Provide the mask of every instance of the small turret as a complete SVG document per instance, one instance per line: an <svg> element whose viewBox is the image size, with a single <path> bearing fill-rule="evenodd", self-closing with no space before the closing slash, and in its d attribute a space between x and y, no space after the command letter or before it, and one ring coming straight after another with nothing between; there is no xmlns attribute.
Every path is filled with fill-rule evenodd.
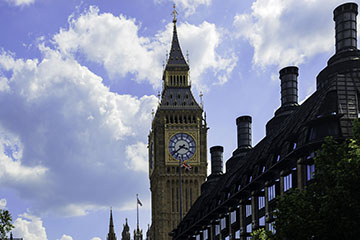
<svg viewBox="0 0 360 240"><path fill-rule="evenodd" d="M127 218L126 219L125 218L126 222L123 226L122 236L122 240L130 240L130 229L128 225Z"/></svg>
<svg viewBox="0 0 360 240"><path fill-rule="evenodd" d="M114 227L112 213L112 209L110 209L110 216L109 231L107 238L107 240L117 240L116 235L114 231Z"/></svg>

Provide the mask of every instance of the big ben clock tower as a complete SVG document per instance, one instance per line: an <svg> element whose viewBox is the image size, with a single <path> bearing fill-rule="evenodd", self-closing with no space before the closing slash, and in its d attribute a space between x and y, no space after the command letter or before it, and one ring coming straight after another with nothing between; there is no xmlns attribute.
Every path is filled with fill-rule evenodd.
<svg viewBox="0 0 360 240"><path fill-rule="evenodd" d="M152 123L152 127L149 137L149 171L150 185L152 200L152 223L150 231L153 240L166 240L170 239L169 234L178 224L181 217L183 217L200 194L200 187L207 175L207 128L205 120L203 117L203 110L196 101L191 91L191 86L189 78L189 66L182 53L178 39L176 25L176 13L174 5L173 34L172 43L170 53L163 74L163 87L160 102ZM189 165L192 167L189 171L181 167L183 165Z"/></svg>

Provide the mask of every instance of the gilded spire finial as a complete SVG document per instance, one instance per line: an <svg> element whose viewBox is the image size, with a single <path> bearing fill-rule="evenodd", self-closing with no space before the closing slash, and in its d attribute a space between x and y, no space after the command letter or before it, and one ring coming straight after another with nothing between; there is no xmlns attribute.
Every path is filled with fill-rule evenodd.
<svg viewBox="0 0 360 240"><path fill-rule="evenodd" d="M177 14L175 2L173 5L173 13L172 11L173 18L173 22L176 23L177 19L176 17L178 13Z"/></svg>

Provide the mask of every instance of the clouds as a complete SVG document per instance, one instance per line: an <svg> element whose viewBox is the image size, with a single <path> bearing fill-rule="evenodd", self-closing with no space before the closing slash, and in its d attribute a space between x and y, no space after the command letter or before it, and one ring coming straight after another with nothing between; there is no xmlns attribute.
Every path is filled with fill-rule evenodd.
<svg viewBox="0 0 360 240"><path fill-rule="evenodd" d="M130 169L132 169L146 173L148 172L148 166L147 159L148 157L147 144L146 144L142 142L137 142L136 144L130 145L126 147L126 155L128 160L129 160L128 164L127 164Z"/></svg>
<svg viewBox="0 0 360 240"><path fill-rule="evenodd" d="M191 15L195 13L197 8L202 5L209 6L211 5L212 0L175 0L170 2L175 3L177 7L181 7L179 8L185 10L185 15L187 16ZM154 0L155 3L161 3L167 1L165 0Z"/></svg>
<svg viewBox="0 0 360 240"><path fill-rule="evenodd" d="M6 51L0 52L0 167L5 170L0 173L0 186L13 188L19 193L20 197L32 202L32 211L37 215L48 213L66 216L81 216L98 209L104 209L110 205L119 209L129 209L128 204L136 192L145 195L143 182L147 182L147 152L146 139L150 126L152 109L156 109L159 100L154 96L134 96L112 92L103 82L102 78L89 70L84 64L93 62L104 67L110 77L119 81L129 81L129 76L138 83L146 81L156 88L160 87L162 70L161 63L165 52L170 49L173 27L171 22L152 37L144 37L139 35L140 24L133 19L121 15L117 17L109 13L101 13L97 7L91 7L78 16L71 16L69 20L69 28L60 30L53 38L50 46L40 43L38 49L43 57L34 59L21 59ZM191 58L191 79L193 86L199 89L216 84L224 84L235 65L237 57L221 55L217 50L222 40L220 30L213 24L204 21L200 26L182 22L178 27L179 37L184 51L189 50ZM216 78L204 78L206 72L213 72Z"/></svg>
<svg viewBox="0 0 360 240"><path fill-rule="evenodd" d="M32 200L34 212L53 212L64 215L82 215L94 209L98 209L111 203L119 207L127 201L126 197L119 195L124 191L135 194L136 183L130 191L126 185L110 198L104 199L100 196L108 195L114 182L119 183L147 177L130 169L125 164L126 157L124 153L127 145L133 144L145 138L150 125L152 109L156 107L158 99L154 96L135 97L128 95L120 95L109 91L108 87L104 86L101 78L90 71L71 57L64 56L59 52L44 46L39 46L44 59L18 59L7 53L0 54L0 70L6 86L0 93L0 127L1 153L0 164L4 170L0 175L0 185L15 188L24 199ZM98 193L94 197L94 190ZM113 203L115 199L120 201Z"/></svg>
<svg viewBox="0 0 360 240"><path fill-rule="evenodd" d="M32 4L36 1L34 0L5 0L10 4L16 6L27 6Z"/></svg>
<svg viewBox="0 0 360 240"><path fill-rule="evenodd" d="M158 87L161 83L161 60L157 58L160 52L151 45L149 39L138 36L138 32L139 28L136 24L135 19L129 19L122 15L116 17L109 13L100 14L97 7L92 6L83 14L76 18L70 18L69 23L69 29L61 29L59 33L54 36L54 40L57 44L62 53L70 54L78 51L86 56L87 59L103 65L111 77L119 76L124 77L127 73L132 73L136 75L136 80L140 82L147 78L153 85Z"/></svg>
<svg viewBox="0 0 360 240"><path fill-rule="evenodd" d="M23 213L25 214L20 215L20 217L15 220L13 224L14 224L15 228L13 229L13 233L14 237L22 237L23 239L30 240L47 240L47 235L41 219L28 213Z"/></svg>
<svg viewBox="0 0 360 240"><path fill-rule="evenodd" d="M7 200L3 198L4 199L0 199L0 209L4 209L5 208L7 204Z"/></svg>
<svg viewBox="0 0 360 240"><path fill-rule="evenodd" d="M21 164L22 157L23 153L23 146L19 138L4 129L0 128L0 169L3 169L0 172L0 184L9 186L16 185L29 185L27 184L38 185L42 181L47 169L42 166L25 166Z"/></svg>
<svg viewBox="0 0 360 240"><path fill-rule="evenodd" d="M54 36L53 40L60 52L65 55L83 54L87 60L103 65L110 77L114 78L118 77L123 78L129 74L135 75L134 79L138 82L148 81L155 88L161 87L162 63L164 58L165 52L169 50L173 31L172 23L169 23L163 31L159 31L154 37L143 37L139 35L139 23L134 19L128 18L122 15L117 17L109 13L101 13L97 7L93 6L79 16L69 18L69 29L61 29L59 33ZM202 77L206 71L213 71L218 75L218 79L211 80L210 84L218 82L224 83L235 65L237 59L234 55L224 56L220 55L216 50L221 42L221 34L214 24L204 22L198 26L185 23L178 25L178 31L183 51L189 50L191 57L192 81L197 88L201 88L210 83L202 81Z"/></svg>
<svg viewBox="0 0 360 240"><path fill-rule="evenodd" d="M302 1L289 0L291 1L273 0L269 1L265 0L258 0L251 6L251 13L247 14L239 14L235 16L233 24L237 32L237 36L246 39L254 48L253 63L264 68L267 65L276 64L282 67L289 65L297 65L304 62L311 57L321 53L327 52L331 53L334 48L334 24L332 21L332 10L338 5L342 3L340 0Z"/></svg>
<svg viewBox="0 0 360 240"><path fill-rule="evenodd" d="M74 239L70 236L64 234L61 238L60 240L72 240Z"/></svg>

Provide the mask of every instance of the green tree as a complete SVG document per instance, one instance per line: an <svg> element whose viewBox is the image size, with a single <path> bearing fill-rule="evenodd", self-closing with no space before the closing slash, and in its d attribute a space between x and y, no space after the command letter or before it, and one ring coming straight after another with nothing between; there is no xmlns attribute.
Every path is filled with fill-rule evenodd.
<svg viewBox="0 0 360 240"><path fill-rule="evenodd" d="M288 194L283 195L277 199L275 226L276 232L275 239L291 239L295 240L320 239L360 239L360 131L360 124L356 121L354 124L354 138L339 143L330 137L326 138L322 148L318 151L314 160L315 166L315 172L313 183L308 186L303 190L294 189Z"/></svg>
<svg viewBox="0 0 360 240"><path fill-rule="evenodd" d="M12 224L12 219L11 215L8 210L6 210L0 209L0 239L7 239L7 236L6 238L7 233L11 231L12 227L13 229L14 227Z"/></svg>
<svg viewBox="0 0 360 240"><path fill-rule="evenodd" d="M259 228L261 229L256 230L251 233L252 240L271 240L273 236L272 232L268 231L267 231L263 228Z"/></svg>

